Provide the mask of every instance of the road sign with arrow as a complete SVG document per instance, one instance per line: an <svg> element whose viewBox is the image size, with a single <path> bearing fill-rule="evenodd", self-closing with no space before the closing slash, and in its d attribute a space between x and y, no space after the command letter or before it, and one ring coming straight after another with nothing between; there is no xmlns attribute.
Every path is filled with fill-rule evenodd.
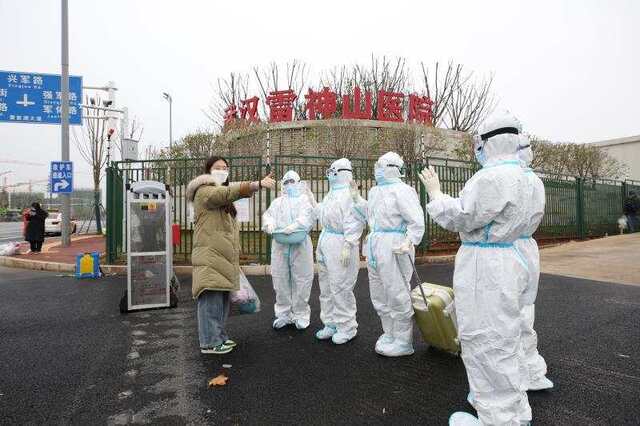
<svg viewBox="0 0 640 426"><path fill-rule="evenodd" d="M55 161L51 163L51 168L50 173L51 179L50 184L52 194L61 193L73 193L73 163L70 161Z"/></svg>

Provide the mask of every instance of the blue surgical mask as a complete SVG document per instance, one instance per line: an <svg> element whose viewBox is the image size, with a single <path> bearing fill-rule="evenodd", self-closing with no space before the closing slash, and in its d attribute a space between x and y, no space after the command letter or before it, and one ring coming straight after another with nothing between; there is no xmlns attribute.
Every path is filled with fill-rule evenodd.
<svg viewBox="0 0 640 426"><path fill-rule="evenodd" d="M384 169L382 168L377 168L375 169L374 170L374 175L375 179L378 184L381 184L385 182Z"/></svg>
<svg viewBox="0 0 640 426"><path fill-rule="evenodd" d="M484 166L486 163L486 154L484 150L484 147L483 147L479 150L475 149L477 150L474 151L477 162L482 166Z"/></svg>
<svg viewBox="0 0 640 426"><path fill-rule="evenodd" d="M327 175L327 178L330 185L330 187L335 185L337 182L337 175L332 173L331 173Z"/></svg>
<svg viewBox="0 0 640 426"><path fill-rule="evenodd" d="M295 184L290 184L285 186L285 191L289 197L297 197L300 195L300 191L297 185Z"/></svg>

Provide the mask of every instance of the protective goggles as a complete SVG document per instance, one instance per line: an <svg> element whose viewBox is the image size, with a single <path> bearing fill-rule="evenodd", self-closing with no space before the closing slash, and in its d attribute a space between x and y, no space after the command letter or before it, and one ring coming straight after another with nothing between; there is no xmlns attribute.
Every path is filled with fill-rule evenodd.
<svg viewBox="0 0 640 426"><path fill-rule="evenodd" d="M385 167L393 167L398 169L401 177L405 176L406 169L403 165L402 167L398 165L392 164L383 165L378 162L376 162L374 166L375 169L383 169L383 171Z"/></svg>
<svg viewBox="0 0 640 426"><path fill-rule="evenodd" d="M481 141L485 141L492 137L496 136L500 134L513 134L517 135L519 134L519 130L517 128L513 127L502 127L504 128L499 128L483 134L479 137L483 140Z"/></svg>
<svg viewBox="0 0 640 426"><path fill-rule="evenodd" d="M330 168L325 171L325 176L333 176L337 175L338 172L345 171L352 172L352 170L347 168L343 168L339 169Z"/></svg>
<svg viewBox="0 0 640 426"><path fill-rule="evenodd" d="M283 186L284 186L296 183L297 182L293 179L288 179L282 182Z"/></svg>
<svg viewBox="0 0 640 426"><path fill-rule="evenodd" d="M480 135L474 135L472 138L473 143L474 151L480 151L482 148L484 144L483 142L484 142Z"/></svg>

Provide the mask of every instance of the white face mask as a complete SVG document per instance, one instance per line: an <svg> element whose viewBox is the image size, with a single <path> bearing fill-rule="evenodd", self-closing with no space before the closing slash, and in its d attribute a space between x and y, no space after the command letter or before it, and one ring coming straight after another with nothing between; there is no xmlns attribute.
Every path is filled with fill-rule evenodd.
<svg viewBox="0 0 640 426"><path fill-rule="evenodd" d="M226 182L228 178L229 172L228 170L221 170L211 169L210 173L215 183L220 186L221 185Z"/></svg>

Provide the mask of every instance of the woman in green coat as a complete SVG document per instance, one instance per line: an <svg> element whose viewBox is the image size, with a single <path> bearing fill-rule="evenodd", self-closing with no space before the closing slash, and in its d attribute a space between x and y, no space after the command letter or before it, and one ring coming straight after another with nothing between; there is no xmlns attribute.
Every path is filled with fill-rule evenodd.
<svg viewBox="0 0 640 426"><path fill-rule="evenodd" d="M204 174L191 181L187 187L187 199L193 203L195 227L194 231L192 255L193 276L192 293L197 302L197 314L201 353L224 354L230 352L237 344L228 338L225 329L225 324L229 311L229 292L239 290L239 227L233 202L241 198L249 198L262 187L275 188L275 183L270 174L259 181L254 182L228 183L229 167L227 160L218 156L212 156L206 163Z"/></svg>

